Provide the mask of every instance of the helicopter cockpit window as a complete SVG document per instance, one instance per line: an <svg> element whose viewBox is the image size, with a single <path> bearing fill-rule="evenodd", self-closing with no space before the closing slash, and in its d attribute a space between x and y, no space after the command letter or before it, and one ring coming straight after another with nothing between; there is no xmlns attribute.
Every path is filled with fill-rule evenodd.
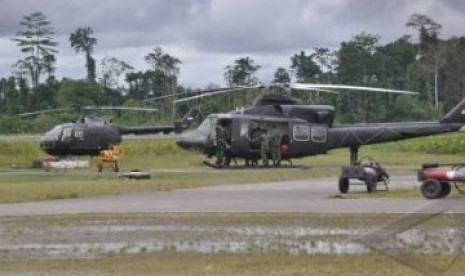
<svg viewBox="0 0 465 276"><path fill-rule="evenodd" d="M323 143L327 142L327 131L326 127L316 126L312 126L311 136L311 140L314 142L319 143Z"/></svg>
<svg viewBox="0 0 465 276"><path fill-rule="evenodd" d="M57 126L53 128L53 129L46 133L46 135L47 139L56 141L60 139L62 132L62 126Z"/></svg>
<svg viewBox="0 0 465 276"><path fill-rule="evenodd" d="M63 128L63 133L61 139L63 141L70 141L72 137L72 128L67 127L69 128Z"/></svg>
<svg viewBox="0 0 465 276"><path fill-rule="evenodd" d="M197 130L200 133L206 136L208 136L212 130L213 126L213 118L209 116L200 124Z"/></svg>
<svg viewBox="0 0 465 276"><path fill-rule="evenodd" d="M84 139L84 129L83 129L80 127L76 127L74 135L75 138L82 140Z"/></svg>
<svg viewBox="0 0 465 276"><path fill-rule="evenodd" d="M306 125L294 125L293 128L293 139L296 141L309 141L310 139L310 127Z"/></svg>

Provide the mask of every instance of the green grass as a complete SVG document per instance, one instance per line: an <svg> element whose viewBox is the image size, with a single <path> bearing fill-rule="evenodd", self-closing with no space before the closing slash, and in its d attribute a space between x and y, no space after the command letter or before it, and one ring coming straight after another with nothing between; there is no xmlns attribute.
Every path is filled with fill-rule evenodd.
<svg viewBox="0 0 465 276"><path fill-rule="evenodd" d="M283 254L247 254L235 255L229 254L207 255L183 253L182 254L166 252L158 254L118 255L111 255L96 259L69 259L9 261L3 262L0 271L4 274L13 274L22 273L38 275L148 275L221 275L225 276L232 275L296 275L419 275L424 275L423 273L382 255L373 254L368 256L294 256ZM434 256L414 258L421 263L434 263L450 273L456 273L460 276L465 270L465 260L463 256L459 257L452 267L448 267L452 258Z"/></svg>
<svg viewBox="0 0 465 276"><path fill-rule="evenodd" d="M89 175L81 175L74 173L67 174L37 173L32 173L28 175L19 175L17 174L0 177L0 203L7 203L37 201L68 198L89 197L101 195L115 195L129 193L156 191L167 191L184 188L195 188L205 186L244 183L251 183L273 181L280 181L292 179L305 179L315 175L312 171L306 170L292 170L279 169L271 170L265 174L259 170L251 171L245 174L236 172L220 173L215 171L205 172L169 172L157 173L149 180L123 180L114 175L107 174L101 175L95 172Z"/></svg>
<svg viewBox="0 0 465 276"><path fill-rule="evenodd" d="M6 234L21 233L25 229L35 229L47 233L52 228L79 225L89 225L96 224L105 225L109 224L136 225L176 225L213 227L220 226L259 226L278 227L282 226L291 227L336 228L359 228L380 227L387 223L407 217L421 217L421 226L436 229L451 225L461 229L465 227L465 214L444 213L433 217L429 214L407 214L359 213L349 214L323 213L201 213L120 213L49 215L29 217L0 217L0 222Z"/></svg>
<svg viewBox="0 0 465 276"><path fill-rule="evenodd" d="M419 188L411 189L403 189L387 191L381 190L385 187L381 187L377 192L368 194L368 193L364 191L358 192L350 192L346 195L343 195L342 198L355 199L362 199L366 198L373 199L403 199L424 198ZM463 198L464 196L457 191L453 186L451 192L448 198Z"/></svg>
<svg viewBox="0 0 465 276"><path fill-rule="evenodd" d="M331 151L329 154L293 160L296 165L304 165L302 169L236 170L221 171L205 167L201 161L205 158L201 154L189 152L177 147L173 140L126 140L123 144L123 157L121 163L121 170L141 169L145 170L158 169L163 171L155 173L151 180L137 181L125 181L118 179L117 174L110 173L100 174L95 172L95 160L91 159L91 167L80 171L63 171L46 173L39 170L12 170L12 167L29 167L34 159L38 159L42 155L36 142L0 142L0 170L9 171L0 174L0 202L21 202L68 198L88 197L102 195L111 195L136 192L159 191L234 183L249 183L303 179L315 177L337 176L340 171L340 167L348 163L348 150L344 149ZM396 173L414 173L423 163L432 162L446 163L457 162L463 162L463 154L440 154L414 153L398 147L407 142L399 142L380 145L361 147L360 156L370 156L381 162L391 174ZM373 197L381 197L385 195L401 198L418 197L412 192L406 191L384 193L376 193ZM448 135L454 139L461 139L464 135ZM444 137L435 137L430 139L440 140ZM365 197L365 194L361 194L354 197ZM415 143L419 143L423 140L416 140Z"/></svg>

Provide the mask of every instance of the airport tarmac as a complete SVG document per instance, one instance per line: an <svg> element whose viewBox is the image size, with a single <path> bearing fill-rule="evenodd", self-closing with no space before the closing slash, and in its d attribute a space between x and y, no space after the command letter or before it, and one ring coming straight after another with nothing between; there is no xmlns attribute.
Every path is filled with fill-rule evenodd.
<svg viewBox="0 0 465 276"><path fill-rule="evenodd" d="M46 201L42 202L6 204L0 204L0 216L21 216L96 213L165 212L313 212L342 213L431 213L444 212L465 213L465 202L463 198L433 200L428 200L421 198L410 199L366 198L360 199L342 198L338 196L337 178L319 178L304 180L267 183L227 185L161 192L130 194L97 197ZM418 186L415 175L398 175L391 177L390 189L406 189ZM365 190L365 186L351 186L350 192L361 192ZM128 182L128 185L137 185L136 181ZM382 185L379 189L383 189Z"/></svg>

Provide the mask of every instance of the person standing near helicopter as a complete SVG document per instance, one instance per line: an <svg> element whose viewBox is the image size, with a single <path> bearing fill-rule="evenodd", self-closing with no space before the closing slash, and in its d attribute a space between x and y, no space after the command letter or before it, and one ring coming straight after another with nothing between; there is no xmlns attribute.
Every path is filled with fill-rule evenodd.
<svg viewBox="0 0 465 276"><path fill-rule="evenodd" d="M281 161L281 147L280 149L281 135L279 128L278 130L274 124L270 133L269 145L271 158L275 167L279 166Z"/></svg>
<svg viewBox="0 0 465 276"><path fill-rule="evenodd" d="M269 163L268 162L269 146L270 138L269 134L266 128L264 127L261 128L260 143L260 150L262 162L262 165L266 167Z"/></svg>
<svg viewBox="0 0 465 276"><path fill-rule="evenodd" d="M216 128L216 165L221 167L224 165L227 146L226 135L226 131L224 127L224 126L219 123L217 123Z"/></svg>

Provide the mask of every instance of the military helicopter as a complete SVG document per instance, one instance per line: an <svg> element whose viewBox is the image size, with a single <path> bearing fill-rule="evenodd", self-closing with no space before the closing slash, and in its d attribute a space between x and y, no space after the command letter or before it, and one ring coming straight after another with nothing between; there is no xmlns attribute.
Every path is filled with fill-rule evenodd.
<svg viewBox="0 0 465 276"><path fill-rule="evenodd" d="M215 154L216 146L216 126L221 125L227 130L227 142L230 147L227 153L227 160L225 165L229 165L231 159L242 158L246 160L257 160L260 156L260 150L253 142L251 138L256 127L278 129L281 134L280 146L283 160L321 154L325 154L330 150L340 148L348 148L350 152L350 164L357 164L359 148L364 145L386 142L457 131L465 124L465 100L460 103L438 122L375 123L338 125L334 124L334 118L335 110L333 106L325 105L306 105L300 100L289 95L289 89L334 92L341 90L351 90L418 95L416 92L379 88L342 85L320 84L301 84L258 86L268 92L256 98L252 106L244 109L227 113L209 114L196 130L180 134L176 144L186 149L200 151L210 158ZM238 87L176 100L175 102L189 101L222 93L247 89L257 89L257 87L250 88Z"/></svg>
<svg viewBox="0 0 465 276"><path fill-rule="evenodd" d="M196 116L197 110L193 108L184 115L181 120L172 124L140 126L128 126L116 125L106 120L92 119L86 116L82 116L77 122L61 124L56 126L41 137L39 142L42 150L51 155L60 157L67 156L77 156L88 155L92 156L99 155L101 152L121 143L123 134L151 134L162 133L167 134L172 132L179 133L184 129L188 128L194 117ZM99 107L98 109L138 110L149 111L154 109L123 107ZM95 107L88 107L85 109L95 109Z"/></svg>

